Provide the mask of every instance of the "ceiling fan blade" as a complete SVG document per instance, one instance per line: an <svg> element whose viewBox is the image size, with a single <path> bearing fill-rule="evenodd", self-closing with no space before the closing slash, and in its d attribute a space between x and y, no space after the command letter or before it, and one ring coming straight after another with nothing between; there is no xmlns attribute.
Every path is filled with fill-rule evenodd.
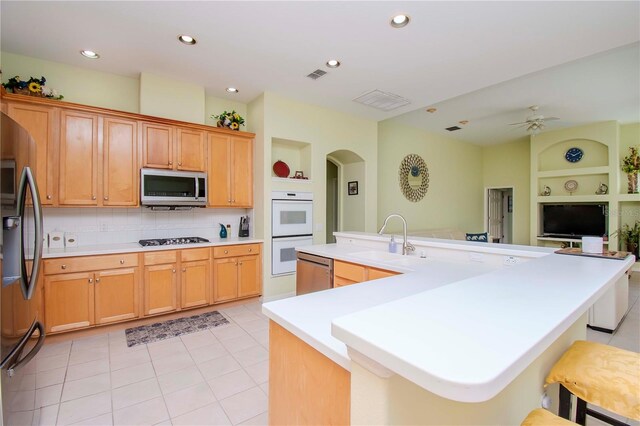
<svg viewBox="0 0 640 426"><path fill-rule="evenodd" d="M510 125L526 125L531 123L528 121L524 121L526 122L520 122L507 124Z"/></svg>
<svg viewBox="0 0 640 426"><path fill-rule="evenodd" d="M542 120L547 121L551 121L558 120L561 118L555 117L546 117Z"/></svg>

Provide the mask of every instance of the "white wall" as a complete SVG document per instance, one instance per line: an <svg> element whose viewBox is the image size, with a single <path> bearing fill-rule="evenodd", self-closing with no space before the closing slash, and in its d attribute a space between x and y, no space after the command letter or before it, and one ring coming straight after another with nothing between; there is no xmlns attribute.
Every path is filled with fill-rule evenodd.
<svg viewBox="0 0 640 426"><path fill-rule="evenodd" d="M204 88L187 82L170 79L144 72L140 76L140 113L147 115L172 119L201 124L205 123L205 93Z"/></svg>
<svg viewBox="0 0 640 426"><path fill-rule="evenodd" d="M342 217L341 215L342 222L338 228L342 231L365 231L365 225L363 219L365 211L365 199L364 194L366 194L365 165L364 161L352 163L344 164L342 168L342 179L340 183L344 186L339 193L342 194L341 200ZM358 181L358 195L349 195L347 186L350 181Z"/></svg>

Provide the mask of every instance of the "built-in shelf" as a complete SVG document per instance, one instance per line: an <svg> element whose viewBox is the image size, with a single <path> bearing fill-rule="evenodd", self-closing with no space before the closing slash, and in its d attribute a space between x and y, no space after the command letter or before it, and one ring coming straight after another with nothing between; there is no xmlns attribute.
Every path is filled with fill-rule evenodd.
<svg viewBox="0 0 640 426"><path fill-rule="evenodd" d="M601 166L599 167L588 167L584 168L564 169L552 170L546 171L542 171L538 172L538 178L553 177L581 176L587 175L598 174L609 174L609 166Z"/></svg>
<svg viewBox="0 0 640 426"><path fill-rule="evenodd" d="M272 177L272 182L285 183L283 182L290 183L311 184L313 181L310 179L304 179L286 178Z"/></svg>
<svg viewBox="0 0 640 426"><path fill-rule="evenodd" d="M619 194L617 197L619 202L640 202L640 194Z"/></svg>
<svg viewBox="0 0 640 426"><path fill-rule="evenodd" d="M555 195L547 196L537 196L537 203L558 203L577 202L575 203L584 202L596 203L605 202L610 202L612 197L608 194L603 195L577 195L553 196Z"/></svg>
<svg viewBox="0 0 640 426"><path fill-rule="evenodd" d="M290 176L294 176L296 172L300 171L307 177L311 177L311 144L304 142L273 137L271 143L271 167L277 161L283 161L288 165L290 172ZM272 170L272 178L278 178ZM287 177L281 179L289 180Z"/></svg>

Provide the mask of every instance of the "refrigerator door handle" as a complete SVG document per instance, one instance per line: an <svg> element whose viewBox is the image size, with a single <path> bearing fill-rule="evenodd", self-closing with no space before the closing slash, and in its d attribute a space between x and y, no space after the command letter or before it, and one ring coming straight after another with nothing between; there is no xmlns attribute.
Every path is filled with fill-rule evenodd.
<svg viewBox="0 0 640 426"><path fill-rule="evenodd" d="M45 337L45 331L43 325L35 319L29 330L23 337L18 344L5 359L2 366L4 369L4 364L10 361L17 360L6 368L9 376L13 376L16 371L31 360L39 351L44 343ZM39 332L38 340L32 349L22 359L20 356L26 345L37 329Z"/></svg>
<svg viewBox="0 0 640 426"><path fill-rule="evenodd" d="M23 295L26 300L31 299L40 273L40 266L42 257L43 241L43 229L42 206L37 185L30 167L24 167L21 176L18 191L17 208L18 206L18 216L21 217L21 225L25 227L25 216L26 195L27 187L30 191L34 210L35 243L33 255L33 264L30 278L28 278L26 263L24 237L24 233L21 229L20 242L20 248L21 264L20 268L21 274L20 283Z"/></svg>

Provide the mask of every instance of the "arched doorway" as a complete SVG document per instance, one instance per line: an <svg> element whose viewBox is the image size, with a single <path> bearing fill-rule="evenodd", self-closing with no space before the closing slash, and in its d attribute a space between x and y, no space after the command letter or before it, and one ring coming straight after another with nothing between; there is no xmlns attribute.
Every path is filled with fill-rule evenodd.
<svg viewBox="0 0 640 426"><path fill-rule="evenodd" d="M337 150L327 155L326 162L326 240L328 244L334 242L333 232L340 231L365 231L365 225L362 219L365 207L366 184L365 177L365 160L354 152L349 150Z"/></svg>

